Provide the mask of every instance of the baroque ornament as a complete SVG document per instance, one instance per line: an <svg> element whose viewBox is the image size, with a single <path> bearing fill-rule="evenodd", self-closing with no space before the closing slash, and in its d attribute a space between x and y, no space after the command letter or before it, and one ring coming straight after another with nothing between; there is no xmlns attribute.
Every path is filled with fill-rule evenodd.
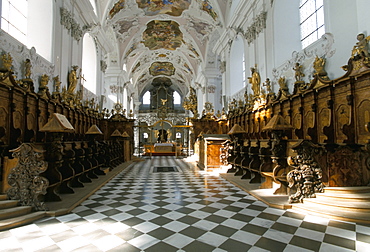
<svg viewBox="0 0 370 252"><path fill-rule="evenodd" d="M8 182L11 187L7 192L8 198L14 200L19 200L20 204L24 206L32 206L36 210L46 210L46 206L39 199L40 194L45 195L49 184L49 180L39 175L40 173L45 172L48 166L46 161L40 161L43 151L38 149L32 144L28 143L24 143L19 147L11 151L14 157L18 159L18 163L11 171L8 177Z"/></svg>
<svg viewBox="0 0 370 252"><path fill-rule="evenodd" d="M266 24L267 12L261 12L255 19L253 23L248 27L246 33L245 31L244 35L248 43L249 44L253 42L257 37L259 33L260 33L266 28Z"/></svg>
<svg viewBox="0 0 370 252"><path fill-rule="evenodd" d="M71 35L74 39L78 41L82 38L83 34L83 31L78 23L73 19L72 14L71 12L64 8L60 8L61 20L61 25L63 25L71 34Z"/></svg>

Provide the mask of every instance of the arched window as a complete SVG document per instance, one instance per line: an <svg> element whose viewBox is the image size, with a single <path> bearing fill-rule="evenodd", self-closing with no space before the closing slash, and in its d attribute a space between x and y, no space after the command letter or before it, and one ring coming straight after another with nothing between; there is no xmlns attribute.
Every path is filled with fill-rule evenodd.
<svg viewBox="0 0 370 252"><path fill-rule="evenodd" d="M306 47L320 38L325 32L324 17L324 13L323 0L300 0L300 5L299 10L300 16L301 38L302 48Z"/></svg>
<svg viewBox="0 0 370 252"><path fill-rule="evenodd" d="M96 85L97 63L97 55L95 43L94 39L87 33L86 33L83 38L83 44L82 65L82 72L84 76L85 80L81 80L83 81L82 83L84 87L93 93L96 94Z"/></svg>
<svg viewBox="0 0 370 252"><path fill-rule="evenodd" d="M176 91L174 91L173 96L173 101L174 105L178 105L181 104L181 98L180 94Z"/></svg>
<svg viewBox="0 0 370 252"><path fill-rule="evenodd" d="M244 43L243 39L239 34L234 41L231 48L230 57L230 94L232 95L244 88L245 84L245 64Z"/></svg>
<svg viewBox="0 0 370 252"><path fill-rule="evenodd" d="M143 105L150 105L150 92L148 91L147 90L143 96Z"/></svg>

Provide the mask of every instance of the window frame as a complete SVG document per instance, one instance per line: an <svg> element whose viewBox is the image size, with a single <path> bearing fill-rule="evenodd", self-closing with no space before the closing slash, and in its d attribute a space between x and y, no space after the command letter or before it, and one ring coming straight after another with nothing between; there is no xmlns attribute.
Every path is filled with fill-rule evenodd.
<svg viewBox="0 0 370 252"><path fill-rule="evenodd" d="M325 32L324 8L323 0L301 0L299 6L300 25L301 37L301 42L302 48L305 48L319 39ZM312 10L306 11L311 7ZM307 29L307 32L303 29Z"/></svg>

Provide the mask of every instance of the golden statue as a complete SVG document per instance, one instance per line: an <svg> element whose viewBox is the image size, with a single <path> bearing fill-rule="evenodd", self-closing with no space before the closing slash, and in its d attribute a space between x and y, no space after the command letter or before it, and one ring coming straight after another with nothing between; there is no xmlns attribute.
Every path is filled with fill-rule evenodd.
<svg viewBox="0 0 370 252"><path fill-rule="evenodd" d="M167 140L170 141L171 139L172 134L170 129L168 129L167 132Z"/></svg>
<svg viewBox="0 0 370 252"><path fill-rule="evenodd" d="M69 83L67 92L71 94L75 92L77 85L79 77L77 76L77 72L78 66L74 65L76 66L72 66L72 69L70 73L69 74L68 79Z"/></svg>
<svg viewBox="0 0 370 252"><path fill-rule="evenodd" d="M49 76L45 74L44 73L41 77L39 89L43 89L47 88L47 85L49 80Z"/></svg>
<svg viewBox="0 0 370 252"><path fill-rule="evenodd" d="M324 58L319 58L317 55L313 64L313 67L315 71L314 75L317 75L322 77L327 75L327 73L325 69L324 68L326 61Z"/></svg>
<svg viewBox="0 0 370 252"><path fill-rule="evenodd" d="M59 75L55 76L53 79L55 84L55 88L54 92L57 93L61 92L60 91L60 87L61 83L59 79Z"/></svg>
<svg viewBox="0 0 370 252"><path fill-rule="evenodd" d="M302 77L306 76L305 75L303 72L302 67L302 65L301 65L297 62L293 68L293 69L295 72L295 78L296 82L294 83L301 83L302 81Z"/></svg>
<svg viewBox="0 0 370 252"><path fill-rule="evenodd" d="M287 85L286 80L284 76L283 76L279 78L278 83L280 87L280 91L281 91L283 95L287 96L289 94L289 90Z"/></svg>
<svg viewBox="0 0 370 252"><path fill-rule="evenodd" d="M134 110L130 109L130 112L128 116L130 117L128 118L133 118L134 116L133 111Z"/></svg>
<svg viewBox="0 0 370 252"><path fill-rule="evenodd" d="M47 84L48 86L49 76L45 74L44 74L41 76L39 89L38 93L42 98L47 99L48 99L47 93L48 89Z"/></svg>
<svg viewBox="0 0 370 252"><path fill-rule="evenodd" d="M264 87L265 85L267 93L270 94L272 93L271 84L270 80L268 77L265 82L263 84Z"/></svg>
<svg viewBox="0 0 370 252"><path fill-rule="evenodd" d="M366 37L365 36L363 33L361 33L357 35L357 41L352 50L352 58L354 58L356 56L361 56L367 58L369 57L368 47L368 43L370 39L370 36Z"/></svg>
<svg viewBox="0 0 370 252"><path fill-rule="evenodd" d="M260 92L260 76L256 69L256 66L250 68L252 75L253 76L247 78L249 79L249 84L250 82L252 87L251 87L254 94L254 96L259 96Z"/></svg>
<svg viewBox="0 0 370 252"><path fill-rule="evenodd" d="M25 64L25 77L26 79L30 79L31 75L31 71L32 65L30 59L26 59Z"/></svg>
<svg viewBox="0 0 370 252"><path fill-rule="evenodd" d="M161 99L162 104L164 107L165 103L166 105L167 99Z"/></svg>

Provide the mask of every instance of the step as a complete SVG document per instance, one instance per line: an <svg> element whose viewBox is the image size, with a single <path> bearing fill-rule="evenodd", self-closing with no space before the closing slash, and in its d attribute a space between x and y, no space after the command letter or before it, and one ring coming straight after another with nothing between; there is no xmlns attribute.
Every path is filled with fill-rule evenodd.
<svg viewBox="0 0 370 252"><path fill-rule="evenodd" d="M46 212L40 211L38 212L34 212L24 215L6 219L2 220L0 220L0 231L6 230L12 228L31 223L46 216Z"/></svg>
<svg viewBox="0 0 370 252"><path fill-rule="evenodd" d="M0 194L0 201L5 200L9 199L8 198L6 194Z"/></svg>
<svg viewBox="0 0 370 252"><path fill-rule="evenodd" d="M359 186L357 187L325 187L324 189L325 193L330 193L347 194L351 194L366 193L370 193L370 187L368 186Z"/></svg>
<svg viewBox="0 0 370 252"><path fill-rule="evenodd" d="M19 206L17 207L10 208L4 209L0 209L0 220L2 220L15 217L18 216L25 215L30 213L32 209L32 207L28 206Z"/></svg>
<svg viewBox="0 0 370 252"><path fill-rule="evenodd" d="M346 201L350 201L354 200L361 201L369 201L370 203L370 193L346 193L340 194L336 192L326 192L324 193L316 193L316 197L319 198L329 198Z"/></svg>
<svg viewBox="0 0 370 252"><path fill-rule="evenodd" d="M292 210L296 210L296 211L305 213L309 215L315 215L339 220L359 223L370 224L370 211L362 211L344 210L340 208L327 206L318 205L310 204L306 205L305 203L301 204L299 203L297 204L292 204Z"/></svg>
<svg viewBox="0 0 370 252"><path fill-rule="evenodd" d="M369 211L370 213L370 205L368 201L346 200L348 201L334 199L324 198L305 198L302 203L308 206L311 205L319 205L327 207L333 207L342 210L363 211Z"/></svg>
<svg viewBox="0 0 370 252"><path fill-rule="evenodd" d="M16 200L1 200L0 203L0 209L4 209L8 208L15 207L18 205L18 201Z"/></svg>

